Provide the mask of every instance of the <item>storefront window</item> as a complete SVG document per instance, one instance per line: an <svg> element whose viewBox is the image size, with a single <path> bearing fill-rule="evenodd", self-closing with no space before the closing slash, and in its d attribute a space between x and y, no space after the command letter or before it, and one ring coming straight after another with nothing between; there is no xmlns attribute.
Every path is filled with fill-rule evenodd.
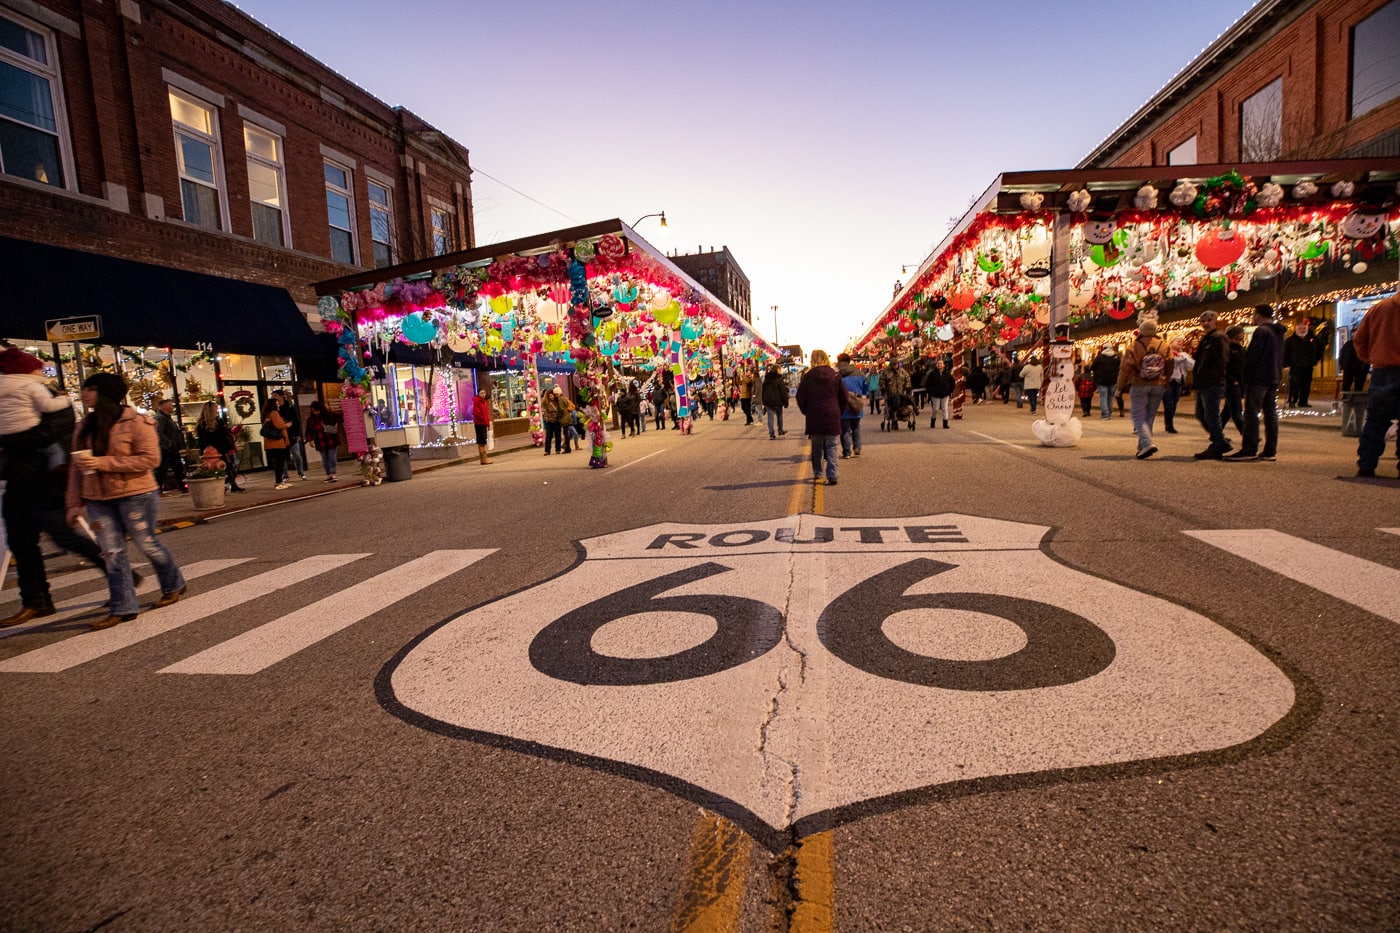
<svg viewBox="0 0 1400 933"><path fill-rule="evenodd" d="M526 379L522 373L509 371L495 371L490 374L492 393L493 418L509 418L522 417L527 413L528 405L526 398Z"/></svg>
<svg viewBox="0 0 1400 933"><path fill-rule="evenodd" d="M385 370L386 379L373 385L371 403L378 428L400 428L436 426L447 427L469 419L473 394L471 372L453 367L432 367L389 363Z"/></svg>

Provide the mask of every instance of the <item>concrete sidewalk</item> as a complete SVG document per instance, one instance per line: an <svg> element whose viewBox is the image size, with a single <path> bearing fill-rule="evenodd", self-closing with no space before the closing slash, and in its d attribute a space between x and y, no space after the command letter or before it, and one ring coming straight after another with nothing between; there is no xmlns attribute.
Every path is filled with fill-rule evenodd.
<svg viewBox="0 0 1400 933"><path fill-rule="evenodd" d="M275 490L274 473L269 469L238 475L244 493L225 492L224 507L210 510L196 510L188 494L164 493L159 501L158 522L163 530L190 526L212 517L275 503L300 500L362 488L358 461L351 457L338 463L338 483L327 483L318 456L308 448L309 461L305 481L292 476L289 489ZM413 475L454 465L475 462L478 456L475 443L458 447L459 456L410 460ZM527 432L497 439L493 457L525 450L536 450L531 434Z"/></svg>

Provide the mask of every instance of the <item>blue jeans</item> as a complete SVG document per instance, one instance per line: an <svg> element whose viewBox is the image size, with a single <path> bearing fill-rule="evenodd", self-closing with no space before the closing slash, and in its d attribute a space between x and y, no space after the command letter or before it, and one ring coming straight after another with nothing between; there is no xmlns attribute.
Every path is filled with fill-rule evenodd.
<svg viewBox="0 0 1400 933"><path fill-rule="evenodd" d="M111 601L111 614L121 616L139 612L127 549L126 539L128 535L155 568L162 594L174 593L187 584L174 559L156 536L158 489L150 492L112 500L87 500L86 510L102 553Z"/></svg>
<svg viewBox="0 0 1400 933"><path fill-rule="evenodd" d="M1242 436L1244 432L1243 411L1243 396L1244 392L1243 385L1239 383L1226 385L1224 397L1224 405L1222 411L1222 427L1226 420L1233 424Z"/></svg>
<svg viewBox="0 0 1400 933"><path fill-rule="evenodd" d="M841 451L842 456L848 456L854 452L858 454L861 450L861 418L842 418L841 424L842 432L840 437Z"/></svg>
<svg viewBox="0 0 1400 933"><path fill-rule="evenodd" d="M1141 452L1152 446L1152 433L1157 413L1166 392L1166 385L1134 385L1129 388L1133 429L1138 438L1137 451Z"/></svg>
<svg viewBox="0 0 1400 933"><path fill-rule="evenodd" d="M771 437L779 433L785 433L783 423L783 406L771 406L766 409L768 429Z"/></svg>
<svg viewBox="0 0 1400 933"><path fill-rule="evenodd" d="M1101 418L1107 419L1112 417L1112 405L1115 389L1115 385L1098 385L1097 390L1099 398L1101 413Z"/></svg>
<svg viewBox="0 0 1400 933"><path fill-rule="evenodd" d="M1037 411L1039 392L1039 388L1026 388L1024 391L1025 396L1029 403L1031 414Z"/></svg>
<svg viewBox="0 0 1400 933"><path fill-rule="evenodd" d="M824 460L827 481L833 481L837 480L837 455L838 435L811 435L811 460L814 476L819 478L822 474L822 466Z"/></svg>
<svg viewBox="0 0 1400 933"><path fill-rule="evenodd" d="M1375 469L1384 450L1386 433L1392 420L1400 416L1400 367L1381 367L1372 370L1365 422L1358 443L1358 469ZM1397 441L1397 458L1400 458L1400 441Z"/></svg>
<svg viewBox="0 0 1400 933"><path fill-rule="evenodd" d="M1276 453L1278 435L1277 394L1277 386L1246 385L1245 390L1245 405L1243 435L1241 451L1251 455L1256 453L1273 457ZM1264 420L1265 434L1264 447L1262 452L1259 447L1259 423L1261 412Z"/></svg>
<svg viewBox="0 0 1400 933"><path fill-rule="evenodd" d="M1211 449L1222 453L1232 447L1224 437L1221 416L1222 402L1225 392L1225 386L1198 387L1196 397L1196 417L1208 433Z"/></svg>
<svg viewBox="0 0 1400 933"><path fill-rule="evenodd" d="M1184 386L1182 382L1172 379L1167 385L1163 400L1166 427L1170 430L1175 430L1174 420L1179 400L1182 394Z"/></svg>
<svg viewBox="0 0 1400 933"><path fill-rule="evenodd" d="M328 449L318 449L324 471L327 477L335 476L337 471L337 449L333 447Z"/></svg>
<svg viewBox="0 0 1400 933"><path fill-rule="evenodd" d="M562 449L562 436L563 432L560 423L546 420L543 424L544 428L544 448L547 455L550 451L552 446L555 452L560 452Z"/></svg>

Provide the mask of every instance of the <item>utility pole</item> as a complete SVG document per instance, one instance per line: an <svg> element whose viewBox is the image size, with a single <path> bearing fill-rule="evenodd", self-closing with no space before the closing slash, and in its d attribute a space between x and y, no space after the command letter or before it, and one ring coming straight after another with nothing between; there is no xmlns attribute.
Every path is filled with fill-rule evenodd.
<svg viewBox="0 0 1400 933"><path fill-rule="evenodd" d="M774 319L774 330L775 336L774 341L776 346L779 342L778 333L778 318L777 314L778 310L778 306L774 305L772 308Z"/></svg>

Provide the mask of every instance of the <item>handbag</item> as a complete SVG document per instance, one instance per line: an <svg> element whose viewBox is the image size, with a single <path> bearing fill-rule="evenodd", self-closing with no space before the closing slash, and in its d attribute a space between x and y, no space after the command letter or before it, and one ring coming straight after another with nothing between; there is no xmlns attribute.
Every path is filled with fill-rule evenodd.
<svg viewBox="0 0 1400 933"><path fill-rule="evenodd" d="M259 433L262 438L267 439L282 439L284 434L283 430L276 427L270 420L262 423Z"/></svg>

